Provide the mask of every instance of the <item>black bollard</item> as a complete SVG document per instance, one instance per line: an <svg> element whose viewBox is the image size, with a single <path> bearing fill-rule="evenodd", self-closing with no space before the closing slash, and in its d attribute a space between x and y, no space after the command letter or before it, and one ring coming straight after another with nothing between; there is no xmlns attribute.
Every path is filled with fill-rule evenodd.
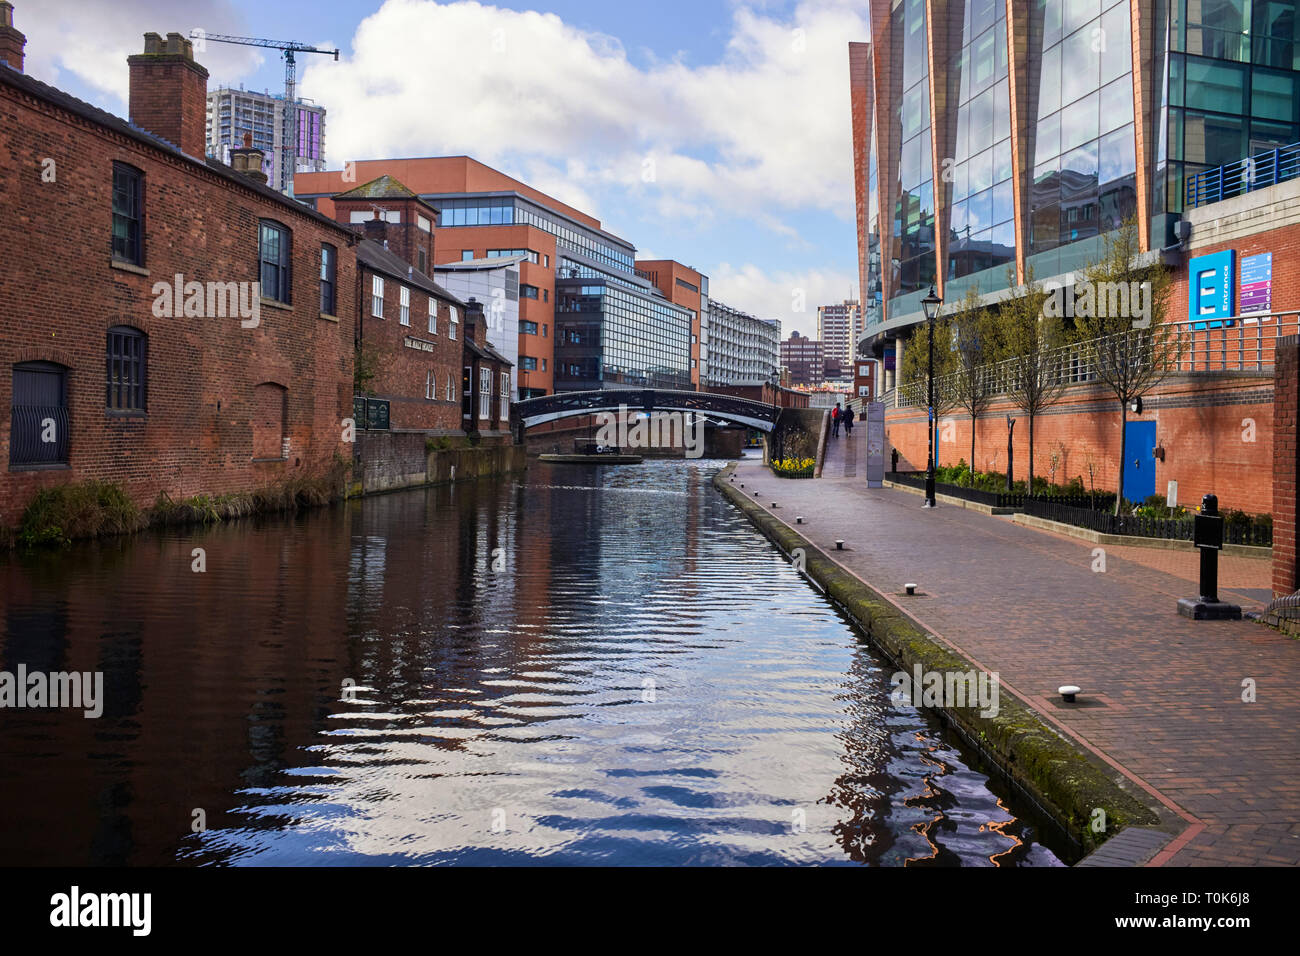
<svg viewBox="0 0 1300 956"><path fill-rule="evenodd" d="M1197 620L1236 620L1241 618L1241 607L1221 602L1218 597L1218 554L1223 544L1223 519L1218 510L1217 495L1207 493L1203 498L1201 509L1194 519L1193 542L1200 552L1199 595L1196 599L1178 599L1178 614Z"/></svg>

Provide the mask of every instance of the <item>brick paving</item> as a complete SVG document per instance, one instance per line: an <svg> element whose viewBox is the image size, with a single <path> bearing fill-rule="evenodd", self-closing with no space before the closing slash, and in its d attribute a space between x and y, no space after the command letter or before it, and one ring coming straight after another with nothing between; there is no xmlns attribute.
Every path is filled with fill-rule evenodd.
<svg viewBox="0 0 1300 956"><path fill-rule="evenodd" d="M1176 614L1176 599L1195 595L1194 576L1177 553L1138 548L1108 548L1105 572L1094 572L1093 543L1018 526L1008 519L950 506L922 510L919 497L897 489L868 489L857 461L865 433L829 441L822 479L811 481L778 480L753 459L739 463L737 478L764 508L777 501L776 514L792 524L795 514L805 516L800 532L980 667L999 672L1003 688L1035 707L1044 718L1091 749L1163 804L1178 833L1147 865L1300 865L1300 647L1300 643L1253 622L1193 622ZM1266 562L1236 558L1219 595L1250 610L1263 604L1255 588L1268 585ZM1054 691L1063 683L1080 684L1085 707L1063 705ZM1242 702L1243 680L1254 680L1256 701ZM904 582L917 582L924 596L901 597ZM857 476L845 479L846 452L852 453ZM845 538L847 551L835 552L833 539Z"/></svg>

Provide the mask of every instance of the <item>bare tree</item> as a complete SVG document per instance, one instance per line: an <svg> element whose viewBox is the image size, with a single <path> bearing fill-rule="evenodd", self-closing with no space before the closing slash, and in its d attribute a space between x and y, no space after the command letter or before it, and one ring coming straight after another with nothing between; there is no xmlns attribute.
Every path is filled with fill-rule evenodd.
<svg viewBox="0 0 1300 956"><path fill-rule="evenodd" d="M1123 466L1127 453L1125 432L1129 407L1177 366L1181 343L1165 323L1170 274L1158 260L1144 263L1141 257L1137 221L1130 217L1118 230L1106 235L1103 256L1085 270L1085 280L1075 299L1076 333L1081 365L1113 393L1120 407L1120 443L1115 511L1118 515L1123 497Z"/></svg>
<svg viewBox="0 0 1300 956"><path fill-rule="evenodd" d="M952 361L951 390L954 403L969 414L971 421L971 448L970 457L971 483L974 484L977 422L990 403L995 394L994 378L988 366L996 356L996 325L990 310L981 307L978 287L971 285L950 320L955 338L955 350Z"/></svg>
<svg viewBox="0 0 1300 956"><path fill-rule="evenodd" d="M1001 331L1003 357L1008 367L1007 396L1028 417L1028 494L1033 494L1034 464L1034 428L1036 416L1060 398L1066 383L1060 364L1061 356L1058 350L1068 342L1059 310L1044 310L1050 295L1034 278L1032 267L1026 267L1026 283L1001 304L999 327ZM1010 285L1015 286L1014 270L1009 270Z"/></svg>

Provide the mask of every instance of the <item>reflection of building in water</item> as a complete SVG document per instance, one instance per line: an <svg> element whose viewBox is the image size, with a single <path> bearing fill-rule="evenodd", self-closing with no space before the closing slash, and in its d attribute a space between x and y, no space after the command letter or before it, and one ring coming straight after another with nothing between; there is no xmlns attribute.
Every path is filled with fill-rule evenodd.
<svg viewBox="0 0 1300 956"><path fill-rule="evenodd" d="M104 713L99 719L85 719L80 711L5 711L0 756L6 778L0 790L0 815L31 824L7 829L0 860L82 865L160 865L173 862L200 809L210 830L234 824L231 795L244 788L270 785L284 767L301 762L300 749L316 741L323 717L333 709L345 669L347 585L339 577L348 563L347 521L340 510L317 511L300 533L273 521L263 528L247 522L81 547L48 563L0 562L0 611L3 666L104 672ZM193 572L194 548L205 548L206 572Z"/></svg>

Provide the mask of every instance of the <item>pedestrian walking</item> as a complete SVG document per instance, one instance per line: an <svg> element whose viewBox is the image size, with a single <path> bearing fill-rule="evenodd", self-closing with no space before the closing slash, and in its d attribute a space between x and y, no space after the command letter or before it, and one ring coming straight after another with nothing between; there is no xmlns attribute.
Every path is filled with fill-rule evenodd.
<svg viewBox="0 0 1300 956"><path fill-rule="evenodd" d="M840 404L837 402L831 412L832 433L832 437L838 437L841 423L841 415Z"/></svg>
<svg viewBox="0 0 1300 956"><path fill-rule="evenodd" d="M848 406L842 416L847 437L851 436L855 413L852 406Z"/></svg>

